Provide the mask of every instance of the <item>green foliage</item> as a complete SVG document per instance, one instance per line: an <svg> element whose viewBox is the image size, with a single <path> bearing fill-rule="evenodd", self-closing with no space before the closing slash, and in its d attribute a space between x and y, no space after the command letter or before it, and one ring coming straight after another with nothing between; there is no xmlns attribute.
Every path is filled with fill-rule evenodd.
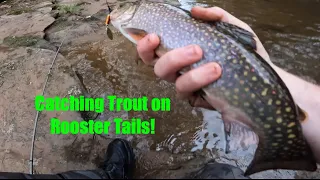
<svg viewBox="0 0 320 180"><path fill-rule="evenodd" d="M10 36L8 37L6 37L3 42L5 44L12 47L27 46L27 47L36 45L39 41L40 39L41 41L41 38L33 36L24 36L20 37Z"/></svg>
<svg viewBox="0 0 320 180"><path fill-rule="evenodd" d="M81 9L81 7L77 5L59 5L57 9L58 9L59 13L59 14L63 15L64 14L79 14L79 13Z"/></svg>

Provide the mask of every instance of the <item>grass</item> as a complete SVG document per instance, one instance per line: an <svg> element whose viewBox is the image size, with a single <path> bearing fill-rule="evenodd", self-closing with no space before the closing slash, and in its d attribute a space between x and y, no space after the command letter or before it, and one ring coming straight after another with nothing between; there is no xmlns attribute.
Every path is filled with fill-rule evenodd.
<svg viewBox="0 0 320 180"><path fill-rule="evenodd" d="M81 7L77 5L59 5L57 9L58 9L60 15L67 14L79 14L81 9Z"/></svg>
<svg viewBox="0 0 320 180"><path fill-rule="evenodd" d="M7 37L3 40L3 43L9 46L13 47L26 46L28 47L36 45L41 39L40 37L32 36L24 36L20 37L11 36Z"/></svg>

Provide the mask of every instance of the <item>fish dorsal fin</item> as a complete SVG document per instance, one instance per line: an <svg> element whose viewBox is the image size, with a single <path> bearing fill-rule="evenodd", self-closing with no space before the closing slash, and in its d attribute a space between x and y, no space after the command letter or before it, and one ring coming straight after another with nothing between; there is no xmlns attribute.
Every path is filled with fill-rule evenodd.
<svg viewBox="0 0 320 180"><path fill-rule="evenodd" d="M235 25L224 22L216 22L215 24L218 31L225 33L234 38L238 41L247 46L254 49L255 50L257 49L256 42L254 38L254 34L246 30Z"/></svg>

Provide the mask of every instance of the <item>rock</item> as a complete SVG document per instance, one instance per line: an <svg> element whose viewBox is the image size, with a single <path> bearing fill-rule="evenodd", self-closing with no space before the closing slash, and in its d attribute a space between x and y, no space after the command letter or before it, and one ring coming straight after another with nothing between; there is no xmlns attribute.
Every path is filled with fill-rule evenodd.
<svg viewBox="0 0 320 180"><path fill-rule="evenodd" d="M61 5L79 5L83 3L83 1L81 0L58 0L58 4Z"/></svg>
<svg viewBox="0 0 320 180"><path fill-rule="evenodd" d="M41 37L43 38L44 34L43 30L50 25L56 20L49 14L43 14L39 12L34 12L36 13L26 13L18 15L11 15L1 16L0 19L0 43L2 42L5 37L12 36L20 36L31 35Z"/></svg>
<svg viewBox="0 0 320 180"><path fill-rule="evenodd" d="M65 43L67 43L79 37L95 32L93 26L88 23L84 23L78 26L69 26L61 30L56 32L48 33L47 36L46 36L49 41L53 43L59 43L63 41L63 39L65 39Z"/></svg>
<svg viewBox="0 0 320 180"><path fill-rule="evenodd" d="M52 7L42 7L44 8L37 9L37 11L42 13L43 14L47 14L51 12L52 11Z"/></svg>
<svg viewBox="0 0 320 180"><path fill-rule="evenodd" d="M78 20L82 18L81 16L71 15L73 16L68 17L67 20L70 21L74 21Z"/></svg>
<svg viewBox="0 0 320 180"><path fill-rule="evenodd" d="M97 13L101 10L106 9L108 9L108 6L105 1L94 1L92 2L88 5L85 6L83 11L83 15L86 16L90 16ZM107 15L106 13L105 15ZM108 2L109 4L109 1Z"/></svg>
<svg viewBox="0 0 320 180"><path fill-rule="evenodd" d="M52 2L48 1L44 1L46 2L43 2L34 6L35 9L37 9L49 6L53 5Z"/></svg>
<svg viewBox="0 0 320 180"><path fill-rule="evenodd" d="M4 8L2 9L7 8L11 8L11 6L9 5L2 5L1 4L0 9Z"/></svg>

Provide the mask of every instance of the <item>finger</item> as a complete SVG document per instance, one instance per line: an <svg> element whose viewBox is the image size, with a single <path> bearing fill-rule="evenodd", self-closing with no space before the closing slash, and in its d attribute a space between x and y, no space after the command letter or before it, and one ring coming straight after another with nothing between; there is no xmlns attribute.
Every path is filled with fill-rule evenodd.
<svg viewBox="0 0 320 180"><path fill-rule="evenodd" d="M194 7L191 11L193 17L207 21L220 21L230 23L245 29L253 33L254 33L252 29L245 23L239 19L230 14L230 13L219 7L204 8L202 7Z"/></svg>
<svg viewBox="0 0 320 180"><path fill-rule="evenodd" d="M140 57L143 61L146 64L150 65L154 65L155 63L155 50L159 45L160 41L157 35L155 34L150 34L148 35L139 41L138 40L137 46L137 50Z"/></svg>
<svg viewBox="0 0 320 180"><path fill-rule="evenodd" d="M197 6L191 9L191 13L194 18L201 19L207 21L222 21L226 22L227 21L226 16L224 16L223 12L219 9L215 7L211 8L205 8Z"/></svg>
<svg viewBox="0 0 320 180"><path fill-rule="evenodd" d="M193 69L182 75L177 78L176 83L176 90L179 95L177 95L181 98L185 98L188 97L193 94L193 92L197 91L203 87L217 80L221 75L221 68L219 64L212 62L214 63L211 63L205 64L197 68Z"/></svg>
<svg viewBox="0 0 320 180"><path fill-rule="evenodd" d="M177 75L178 71L185 67L190 65L198 61L202 58L203 53L201 49L198 45L190 45L182 48L178 48L174 50L170 51L162 56L156 63L154 67L154 71L156 75L162 79L163 79L170 82L174 82L177 77Z"/></svg>

